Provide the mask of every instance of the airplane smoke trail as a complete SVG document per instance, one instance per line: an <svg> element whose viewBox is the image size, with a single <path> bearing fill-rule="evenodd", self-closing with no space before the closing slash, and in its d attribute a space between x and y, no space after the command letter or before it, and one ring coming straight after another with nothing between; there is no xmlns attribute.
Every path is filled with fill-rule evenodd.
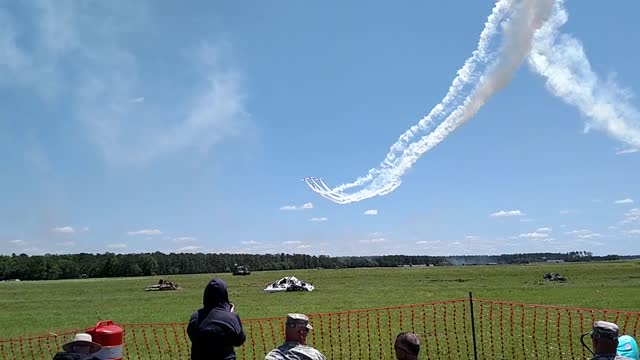
<svg viewBox="0 0 640 360"><path fill-rule="evenodd" d="M465 92L466 87L477 81L477 76L476 69L479 63L486 63L490 60L487 53L502 20L512 5L513 0L500 0L495 5L485 24L485 27L480 35L477 47L470 58L466 60L464 65L458 72L447 93L440 103L433 108L430 113L400 136L396 143L392 145L385 159L381 165L383 168L392 166L395 159L403 152L410 141L419 134L425 133L431 129L434 123L434 119L442 114L453 101L459 100L458 95ZM373 180L375 176L379 174L379 170L374 168L370 170L366 176L358 178L354 182L338 186L332 191L340 192L346 189L357 186L361 186ZM321 186L317 183L319 179L315 179L315 185ZM313 189L317 188L310 183L307 182Z"/></svg>
<svg viewBox="0 0 640 360"><path fill-rule="evenodd" d="M459 71L445 97L433 110L416 125L403 134L393 146L378 169L371 169L367 175L349 183L330 189L322 179L308 178L303 179L313 191L330 200L340 204L345 204L387 194L396 189L401 184L401 177L424 153L437 145L456 129L476 114L488 99L507 85L515 71L530 52L534 34L548 19L554 4L554 0L503 0L497 2L485 25L476 50ZM416 141L410 142L416 136L429 130L436 123L440 124L433 130ZM497 51L492 49L492 45L502 32L502 42ZM362 188L350 194L344 191L354 187Z"/></svg>
<svg viewBox="0 0 640 360"><path fill-rule="evenodd" d="M605 132L615 139L625 142L633 148L628 150L640 149L640 112L627 102L628 95L614 83L610 81L603 81L591 70L591 66L579 41L570 35L559 33L559 28L567 22L568 16L566 11L562 6L563 0L558 0L552 16L534 37L534 45L528 60L529 67L534 71L546 79L546 87L553 94L568 104L577 107L581 113L591 120L587 125Z"/></svg>

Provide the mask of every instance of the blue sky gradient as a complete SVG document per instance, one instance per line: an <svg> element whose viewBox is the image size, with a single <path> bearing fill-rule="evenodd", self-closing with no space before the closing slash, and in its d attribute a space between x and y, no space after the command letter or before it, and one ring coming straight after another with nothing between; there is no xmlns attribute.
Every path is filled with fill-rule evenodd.
<svg viewBox="0 0 640 360"><path fill-rule="evenodd" d="M342 255L411 254L439 255L588 250L598 254L640 254L640 152L598 130L585 131L587 118L546 90L544 81L523 63L506 89L493 96L477 115L417 161L393 193L346 205L338 205L315 194L300 180L306 176L322 176L331 186L350 181L378 165L396 139L441 100L464 61L471 55L493 3L461 1L436 2L408 1L397 4L378 2L262 2L249 5L235 2L192 2L189 6L142 1L84 2L39 0L31 2L0 1L0 219L0 253L43 253L177 251L272 253L277 252ZM569 20L562 30L581 40L594 72L627 90L630 104L640 106L633 94L640 89L640 51L631 40L640 30L636 17L640 5L630 1L608 6L599 2L566 1Z"/></svg>

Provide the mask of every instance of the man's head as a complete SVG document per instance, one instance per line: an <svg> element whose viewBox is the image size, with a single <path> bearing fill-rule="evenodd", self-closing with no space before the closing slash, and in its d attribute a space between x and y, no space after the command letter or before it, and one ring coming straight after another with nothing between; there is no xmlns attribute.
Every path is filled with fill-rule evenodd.
<svg viewBox="0 0 640 360"><path fill-rule="evenodd" d="M615 323L604 321L596 321L593 326L591 336L595 354L615 354L617 349L618 344L619 328Z"/></svg>
<svg viewBox="0 0 640 360"><path fill-rule="evenodd" d="M308 334L313 328L309 323L309 319L306 315L297 313L288 314L287 319L285 324L286 330L286 341L294 341L304 345Z"/></svg>
<svg viewBox="0 0 640 360"><path fill-rule="evenodd" d="M227 284L221 278L216 278L209 281L205 288L203 295L203 304L205 308L212 308L216 307L223 308L227 310L231 308L228 295Z"/></svg>
<svg viewBox="0 0 640 360"><path fill-rule="evenodd" d="M77 333L72 341L67 343L62 346L63 350L70 353L74 353L86 355L95 353L101 350L102 346L99 344L92 341L92 335L85 333Z"/></svg>
<svg viewBox="0 0 640 360"><path fill-rule="evenodd" d="M410 360L417 359L420 348L420 342L418 336L413 333L403 332L398 334L394 345L396 357L397 360Z"/></svg>

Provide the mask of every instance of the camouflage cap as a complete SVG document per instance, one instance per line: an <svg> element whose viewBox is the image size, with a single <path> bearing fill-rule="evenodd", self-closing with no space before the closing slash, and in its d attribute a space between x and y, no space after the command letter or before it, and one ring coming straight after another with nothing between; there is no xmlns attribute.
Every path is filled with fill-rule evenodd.
<svg viewBox="0 0 640 360"><path fill-rule="evenodd" d="M305 328L312 331L313 327L309 324L309 320L307 316L303 314L295 313L291 313L287 315L286 325L287 327L298 328Z"/></svg>
<svg viewBox="0 0 640 360"><path fill-rule="evenodd" d="M619 334L619 330L618 326L614 323L605 321L596 321L593 325L592 338L597 339L606 339L613 340L617 339Z"/></svg>

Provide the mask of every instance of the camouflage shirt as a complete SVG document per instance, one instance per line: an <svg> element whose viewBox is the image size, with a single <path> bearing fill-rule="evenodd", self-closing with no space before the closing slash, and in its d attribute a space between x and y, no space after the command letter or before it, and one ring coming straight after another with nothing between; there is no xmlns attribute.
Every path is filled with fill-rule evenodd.
<svg viewBox="0 0 640 360"><path fill-rule="evenodd" d="M624 356L613 354L597 354L590 360L633 360L629 358Z"/></svg>
<svg viewBox="0 0 640 360"><path fill-rule="evenodd" d="M285 342L284 344L268 353L264 359L265 360L326 360L325 356L315 348L297 343L298 342Z"/></svg>

